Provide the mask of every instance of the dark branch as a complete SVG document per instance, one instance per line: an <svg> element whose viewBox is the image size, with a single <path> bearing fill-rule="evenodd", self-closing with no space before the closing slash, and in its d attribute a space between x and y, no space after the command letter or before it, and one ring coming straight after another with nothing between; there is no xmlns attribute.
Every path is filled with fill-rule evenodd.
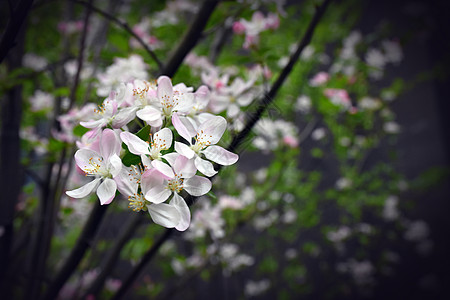
<svg viewBox="0 0 450 300"><path fill-rule="evenodd" d="M19 3L11 16L6 28L6 30L3 35L0 44L0 65L7 55L10 49L15 45L15 41L20 29L22 26L28 14L34 0L23 0L19 2Z"/></svg>
<svg viewBox="0 0 450 300"><path fill-rule="evenodd" d="M130 27L127 23L120 20L114 16L94 6L87 2L79 0L71 0L74 2L78 4L80 4L90 8L92 10L109 20L113 22L121 27L137 40L149 54L152 58L157 64L159 69L163 68L162 67L162 62L158 59L156 55L148 46Z"/></svg>
<svg viewBox="0 0 450 300"><path fill-rule="evenodd" d="M104 216L108 206L103 206L97 201L81 233L73 250L67 259L45 294L43 299L50 300L56 299L59 292L63 285L75 270L88 248L90 247L91 243Z"/></svg>
<svg viewBox="0 0 450 300"><path fill-rule="evenodd" d="M205 0L197 13L195 18L186 34L184 36L181 42L177 47L175 52L171 56L169 60L165 66L161 70L160 75L166 75L172 77L175 73L183 61L186 56L198 42L202 35L203 30L219 1L220 0Z"/></svg>

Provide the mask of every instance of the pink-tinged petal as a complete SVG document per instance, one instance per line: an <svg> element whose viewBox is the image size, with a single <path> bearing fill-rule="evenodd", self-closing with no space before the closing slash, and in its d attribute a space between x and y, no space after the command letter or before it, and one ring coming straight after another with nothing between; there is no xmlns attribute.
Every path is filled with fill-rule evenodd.
<svg viewBox="0 0 450 300"><path fill-rule="evenodd" d="M66 194L70 197L80 199L78 198L83 198L90 194L93 190L97 188L97 187L100 182L101 178L97 178L92 181L77 189L70 191L66 191Z"/></svg>
<svg viewBox="0 0 450 300"><path fill-rule="evenodd" d="M195 167L196 167L198 171L207 176L210 177L216 174L218 172L214 170L212 163L211 163L208 161L201 159L200 157L196 157L194 161Z"/></svg>
<svg viewBox="0 0 450 300"><path fill-rule="evenodd" d="M186 157L186 158L191 159L195 156L195 152L188 146L185 144L179 142L175 142L175 151L179 154Z"/></svg>
<svg viewBox="0 0 450 300"><path fill-rule="evenodd" d="M237 98L237 103L241 106L246 106L250 104L253 100L254 99L254 95L251 93L247 93Z"/></svg>
<svg viewBox="0 0 450 300"><path fill-rule="evenodd" d="M211 97L211 99L209 105L210 108L213 113L219 113L223 111L227 108L230 103L230 100L228 96L213 94Z"/></svg>
<svg viewBox="0 0 450 300"><path fill-rule="evenodd" d="M240 112L240 110L239 106L234 103L231 103L227 110L227 117L230 118L236 118Z"/></svg>
<svg viewBox="0 0 450 300"><path fill-rule="evenodd" d="M181 136L187 141L191 144L192 137L196 135L196 133L191 123L187 120L186 121L188 122L183 122L177 113L172 114L172 123L180 136Z"/></svg>
<svg viewBox="0 0 450 300"><path fill-rule="evenodd" d="M74 155L76 163L80 169L84 171L85 173L93 175L98 174L105 173L107 172L106 168L106 164L101 156L97 152L87 149L80 149Z"/></svg>
<svg viewBox="0 0 450 300"><path fill-rule="evenodd" d="M165 150L170 148L172 144L173 136L172 131L168 128L164 128L159 131L155 133L153 137L153 141L157 149L163 149Z"/></svg>
<svg viewBox="0 0 450 300"><path fill-rule="evenodd" d="M116 177L119 173L121 170L123 165L121 160L119 156L117 154L113 154L110 158L109 160L109 164L108 168L110 173L112 176L112 177Z"/></svg>
<svg viewBox="0 0 450 300"><path fill-rule="evenodd" d="M184 231L189 227L191 218L191 214L189 208L186 203L184 199L176 193L175 193L171 201L170 200L170 205L172 205L177 209L180 214L180 220L176 227L175 228L180 231Z"/></svg>
<svg viewBox="0 0 450 300"><path fill-rule="evenodd" d="M210 96L210 92L209 88L205 85L201 85L194 94L196 102L198 102L199 103L201 107L206 107L209 101Z"/></svg>
<svg viewBox="0 0 450 300"><path fill-rule="evenodd" d="M174 111L178 111L184 113L189 113L192 109L194 105L194 94L192 93L174 93Z"/></svg>
<svg viewBox="0 0 450 300"><path fill-rule="evenodd" d="M227 124L226 119L220 116L216 116L214 117L209 119L205 122L200 125L198 130L200 134L200 138L204 137L206 139L212 144L216 144L219 141L226 129Z"/></svg>
<svg viewBox="0 0 450 300"><path fill-rule="evenodd" d="M155 223L167 228L174 228L180 221L180 214L178 210L173 206L165 203L155 204L147 205L148 211L152 219Z"/></svg>
<svg viewBox="0 0 450 300"><path fill-rule="evenodd" d="M219 146L212 145L203 150L202 153L205 154L206 158L217 163L221 165L229 165L233 164L237 161L239 157L238 155L227 150Z"/></svg>
<svg viewBox="0 0 450 300"><path fill-rule="evenodd" d="M161 173L162 176L166 179L173 179L175 176L173 171L172 168L163 162L159 160L153 160L151 163L154 168Z"/></svg>
<svg viewBox="0 0 450 300"><path fill-rule="evenodd" d="M138 189L138 178L135 178L135 173L133 169L124 167L120 172L114 179L115 183L116 181L117 188L122 195L126 196L131 196L137 193Z"/></svg>
<svg viewBox="0 0 450 300"><path fill-rule="evenodd" d="M117 129L118 128L122 128L134 119L136 115L136 112L137 108L135 107L127 107L122 109L114 116L114 117L111 124L112 127Z"/></svg>
<svg viewBox="0 0 450 300"><path fill-rule="evenodd" d="M102 133L100 147L100 153L106 162L108 162L110 157L115 154L119 154L121 149L121 144L120 140L114 131L110 129L105 129Z"/></svg>
<svg viewBox="0 0 450 300"><path fill-rule="evenodd" d="M106 178L100 185L97 189L97 195L99 198L101 205L110 204L113 199L114 199L117 188L116 182L110 178Z"/></svg>
<svg viewBox="0 0 450 300"><path fill-rule="evenodd" d="M173 152L171 153L165 154L165 155L160 158L162 158L166 160L172 168L173 168L176 159L180 154Z"/></svg>
<svg viewBox="0 0 450 300"><path fill-rule="evenodd" d="M174 172L183 178L189 178L195 175L195 174L197 170L194 164L194 159L189 159L181 155L179 155L176 159L173 165L173 168Z"/></svg>
<svg viewBox="0 0 450 300"><path fill-rule="evenodd" d="M151 163L151 161L149 157L143 154L141 154L140 157L141 157L141 161L145 169L147 169L152 168Z"/></svg>
<svg viewBox="0 0 450 300"><path fill-rule="evenodd" d="M166 104L174 106L173 105L173 88L172 83L169 77L165 76L160 76L158 79L157 96L161 103L162 104Z"/></svg>
<svg viewBox="0 0 450 300"><path fill-rule="evenodd" d="M107 117L112 117L117 111L118 104L116 101L112 100L109 100L108 98L103 102L103 106L104 110L103 115Z"/></svg>
<svg viewBox="0 0 450 300"><path fill-rule="evenodd" d="M183 184L183 187L190 195L195 196L201 196L209 192L212 186L211 181L207 178L196 175L192 177L185 180Z"/></svg>
<svg viewBox="0 0 450 300"><path fill-rule="evenodd" d="M104 118L98 120L84 121L80 122L80 126L81 124L83 127L92 129L93 128L102 127L106 126L107 122Z"/></svg>
<svg viewBox="0 0 450 300"><path fill-rule="evenodd" d="M136 112L136 116L144 121L148 123L156 123L161 122L162 125L162 115L160 110L150 106L147 106L142 109Z"/></svg>
<svg viewBox="0 0 450 300"><path fill-rule="evenodd" d="M147 191L145 195L145 199L153 203L157 204L161 203L165 201L169 198L172 193L165 185L157 185Z"/></svg>
<svg viewBox="0 0 450 300"><path fill-rule="evenodd" d="M145 171L142 175L140 180L142 192L145 195L148 191L157 186L163 186L164 184L164 179L159 171L153 168Z"/></svg>
<svg viewBox="0 0 450 300"><path fill-rule="evenodd" d="M129 132L122 132L120 135L121 140L126 144L130 152L136 155L147 154L145 155L150 155L149 146L149 144L148 144L135 135Z"/></svg>

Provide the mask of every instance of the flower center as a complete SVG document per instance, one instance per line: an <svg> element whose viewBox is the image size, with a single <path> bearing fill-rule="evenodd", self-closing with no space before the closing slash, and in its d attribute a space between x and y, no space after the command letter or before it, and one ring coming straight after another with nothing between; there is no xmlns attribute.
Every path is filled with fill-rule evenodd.
<svg viewBox="0 0 450 300"><path fill-rule="evenodd" d="M107 176L108 174L104 168L102 168L103 163L103 159L101 158L94 159L94 157L89 158L88 166L84 166L83 170L86 174L85 173L86 176L93 175L98 175Z"/></svg>
<svg viewBox="0 0 450 300"><path fill-rule="evenodd" d="M173 191L179 193L183 188L183 179L181 178L181 174L179 175L175 174L175 178L171 180L168 181L168 188Z"/></svg>
<svg viewBox="0 0 450 300"><path fill-rule="evenodd" d="M131 196L128 197L129 205L127 206L133 210L133 211L138 212L144 209L145 209L145 200L142 194L141 193L139 194L135 194Z"/></svg>

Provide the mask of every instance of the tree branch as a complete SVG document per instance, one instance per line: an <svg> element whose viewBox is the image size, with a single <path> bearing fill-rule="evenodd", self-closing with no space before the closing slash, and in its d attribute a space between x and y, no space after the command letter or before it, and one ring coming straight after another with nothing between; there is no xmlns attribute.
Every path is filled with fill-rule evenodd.
<svg viewBox="0 0 450 300"><path fill-rule="evenodd" d="M199 10L189 29L182 39L181 43L177 46L177 50L173 53L168 61L160 71L160 75L164 75L172 77L183 61L186 56L192 49L196 45L198 40L201 38L203 30L219 1L220 0L205 0Z"/></svg>
<svg viewBox="0 0 450 300"><path fill-rule="evenodd" d="M21 0L18 4L16 9L14 9L13 14L11 14L10 18L5 31L2 37L0 44L0 65L7 55L9 51L15 44L15 40L28 14L34 0Z"/></svg>
<svg viewBox="0 0 450 300"><path fill-rule="evenodd" d="M59 292L63 285L75 270L91 243L103 218L108 207L108 205L102 206L97 200L93 209L74 248L70 255L67 259L43 297L43 299L50 300L56 299Z"/></svg>
<svg viewBox="0 0 450 300"><path fill-rule="evenodd" d="M105 18L113 22L121 27L137 40L157 64L159 69L163 68L162 67L162 63L158 58L156 55L148 46L130 27L127 23L120 20L114 16L100 9L85 1L77 0L70 0L76 3L88 7Z"/></svg>

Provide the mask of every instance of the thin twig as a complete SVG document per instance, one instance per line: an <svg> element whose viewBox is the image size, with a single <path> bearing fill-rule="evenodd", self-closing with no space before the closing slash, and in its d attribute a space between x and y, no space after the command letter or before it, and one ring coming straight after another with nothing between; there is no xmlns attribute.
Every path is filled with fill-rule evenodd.
<svg viewBox="0 0 450 300"><path fill-rule="evenodd" d="M159 69L163 68L162 67L162 63L158 58L156 55L148 46L130 27L126 22L120 20L114 16L96 7L85 1L77 0L70 0L75 3L83 5L90 8L91 9L102 16L120 26L138 41L157 64Z"/></svg>
<svg viewBox="0 0 450 300"><path fill-rule="evenodd" d="M76 98L76 93L79 85L80 77L83 65L85 52L87 35L89 19L91 14L92 8L92 1L94 0L89 0L86 10L85 17L83 21L83 28L81 36L79 50L79 54L77 60L77 69L74 80L69 99L70 99L68 110L72 108L75 102Z"/></svg>

